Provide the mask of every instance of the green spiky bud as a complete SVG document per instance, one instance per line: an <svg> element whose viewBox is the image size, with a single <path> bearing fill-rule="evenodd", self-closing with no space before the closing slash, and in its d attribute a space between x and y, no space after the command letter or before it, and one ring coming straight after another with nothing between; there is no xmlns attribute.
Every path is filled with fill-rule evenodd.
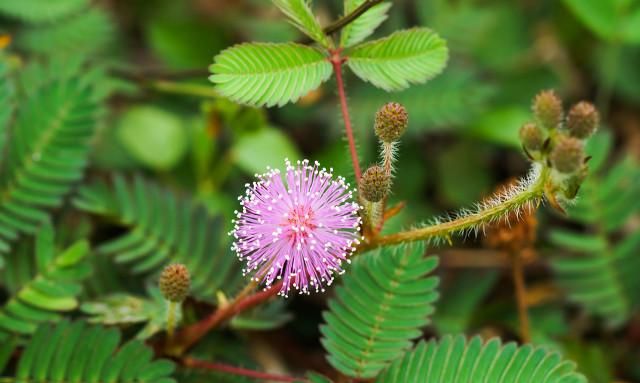
<svg viewBox="0 0 640 383"><path fill-rule="evenodd" d="M583 142L576 138L564 135L560 135L550 154L549 158L554 168L562 173L573 173L580 169L584 162L584 153Z"/></svg>
<svg viewBox="0 0 640 383"><path fill-rule="evenodd" d="M560 99L553 90L547 90L539 93L535 98L533 105L533 112L544 128L549 129L554 129L558 127L562 119L563 111L562 103Z"/></svg>
<svg viewBox="0 0 640 383"><path fill-rule="evenodd" d="M568 113L566 126L572 136L581 139L587 138L594 133L597 128L599 121L599 115L593 104L583 101L573 106Z"/></svg>
<svg viewBox="0 0 640 383"><path fill-rule="evenodd" d="M166 299L172 302L182 302L188 294L190 285L190 275L188 270L183 264L172 264L165 267L160 276L159 283L159 287L161 292Z"/></svg>
<svg viewBox="0 0 640 383"><path fill-rule="evenodd" d="M525 123L521 128L519 132L521 142L527 150L536 151L540 150L544 143L544 136L542 130L538 126L533 123Z"/></svg>
<svg viewBox="0 0 640 383"><path fill-rule="evenodd" d="M359 191L364 199L371 202L379 202L387 195L390 184L390 180L385 171L382 167L375 165L377 166L372 166L367 169L362 176L359 183Z"/></svg>
<svg viewBox="0 0 640 383"><path fill-rule="evenodd" d="M405 107L398 103L390 102L381 107L376 114L374 129L376 134L381 141L388 143L396 141L403 135L408 125L408 115Z"/></svg>

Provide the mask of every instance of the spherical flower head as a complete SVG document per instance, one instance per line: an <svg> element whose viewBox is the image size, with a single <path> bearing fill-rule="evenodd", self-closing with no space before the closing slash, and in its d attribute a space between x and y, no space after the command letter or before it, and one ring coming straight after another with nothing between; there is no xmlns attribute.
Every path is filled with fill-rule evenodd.
<svg viewBox="0 0 640 383"><path fill-rule="evenodd" d="M547 90L539 93L535 98L533 105L533 112L543 126L548 129L556 129L562 120L563 111L562 102L553 90Z"/></svg>
<svg viewBox="0 0 640 383"><path fill-rule="evenodd" d="M537 151L541 149L544 143L544 138L542 130L536 125L532 123L525 123L521 128L519 132L520 138L522 143L526 149L533 151Z"/></svg>
<svg viewBox="0 0 640 383"><path fill-rule="evenodd" d="M364 199L371 202L379 202L386 196L390 185L390 180L385 171L382 167L375 165L377 166L372 166L367 169L362 176L359 183L359 192Z"/></svg>
<svg viewBox="0 0 640 383"><path fill-rule="evenodd" d="M568 174L573 173L580 169L584 162L584 153L583 142L577 138L561 135L552 150L549 157L553 167L560 172Z"/></svg>
<svg viewBox="0 0 640 383"><path fill-rule="evenodd" d="M593 104L583 101L573 106L568 113L566 126L572 136L581 139L587 138L595 132L599 123L599 116L597 111Z"/></svg>
<svg viewBox="0 0 640 383"><path fill-rule="evenodd" d="M287 297L292 288L306 294L312 290L321 291L333 281L335 273L343 273L342 262L349 262L348 258L359 242L361 220L358 215L359 205L352 201L353 192L342 177L333 178L331 170L321 169L317 161L312 167L307 160L299 162L294 166L287 159L284 177L278 169L272 169L261 175L257 175L258 180L247 187L245 195L239 198L243 211L237 212L232 233L235 239L232 248L246 265L243 274L253 273L253 279L264 283L268 289L277 280L283 281L279 294Z"/></svg>
<svg viewBox="0 0 640 383"><path fill-rule="evenodd" d="M389 143L396 141L403 135L408 125L408 114L405 108L400 103L390 102L381 107L376 114L375 122L374 126L375 132L379 139L384 142Z"/></svg>
<svg viewBox="0 0 640 383"><path fill-rule="evenodd" d="M172 264L165 267L160 276L159 283L159 287L161 292L166 299L172 302L182 302L188 294L190 285L190 275L188 270L183 264Z"/></svg>

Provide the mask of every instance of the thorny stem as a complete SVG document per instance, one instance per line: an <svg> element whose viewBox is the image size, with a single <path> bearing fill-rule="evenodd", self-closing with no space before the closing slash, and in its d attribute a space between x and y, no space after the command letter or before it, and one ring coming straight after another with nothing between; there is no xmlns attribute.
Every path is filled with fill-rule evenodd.
<svg viewBox="0 0 640 383"><path fill-rule="evenodd" d="M340 55L340 51L336 49L332 54L330 61L333 67L335 74L343 120L348 141L356 182L360 181L361 175L361 171L359 163L358 156L349 113L341 67L344 59Z"/></svg>
<svg viewBox="0 0 640 383"><path fill-rule="evenodd" d="M378 237L369 238L359 246L358 252L361 252L383 246L409 242L427 240L433 238L449 238L451 234L479 227L503 216L507 213L527 205L536 204L540 202L544 198L545 192L545 186L550 175L550 170L544 167L535 182L527 189L508 200L481 210L475 213L463 216L459 218L429 226L416 229Z"/></svg>
<svg viewBox="0 0 640 383"><path fill-rule="evenodd" d="M523 343L528 343L531 341L530 334L530 327L527 308L526 297L526 287L524 277L524 268L522 254L519 250L511 254L512 272L515 288L517 309L518 313L520 334Z"/></svg>
<svg viewBox="0 0 640 383"><path fill-rule="evenodd" d="M309 382L305 379L292 377L284 375L280 375L261 372L233 366L221 363L204 361L188 357L183 359L182 360L182 364L186 367L203 369L222 372L230 374L244 376L256 379L278 382Z"/></svg>
<svg viewBox="0 0 640 383"><path fill-rule="evenodd" d="M175 338L179 343L172 345L168 348L169 355L181 355L198 341L212 329L241 312L254 307L264 302L278 293L282 286L282 281L275 284L265 290L251 294L257 285L256 281L252 280L229 304L220 307L208 316L196 323L181 330Z"/></svg>

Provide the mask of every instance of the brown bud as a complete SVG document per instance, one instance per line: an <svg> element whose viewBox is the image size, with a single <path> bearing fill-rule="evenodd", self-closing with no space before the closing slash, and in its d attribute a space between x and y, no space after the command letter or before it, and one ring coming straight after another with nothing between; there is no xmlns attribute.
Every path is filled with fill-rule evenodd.
<svg viewBox="0 0 640 383"><path fill-rule="evenodd" d="M376 134L381 141L389 143L396 141L403 135L408 125L408 115L406 109L400 103L390 102L381 107L376 114L374 129Z"/></svg>
<svg viewBox="0 0 640 383"><path fill-rule="evenodd" d="M541 149L544 143L544 138L542 130L536 125L532 123L525 123L521 128L519 132L520 139L525 148L529 150L537 151Z"/></svg>
<svg viewBox="0 0 640 383"><path fill-rule="evenodd" d="M172 302L182 302L186 297L189 291L190 283L190 277L188 269L183 264L171 264L164 268L160 276L159 285L161 292L166 299Z"/></svg>
<svg viewBox="0 0 640 383"><path fill-rule="evenodd" d="M544 128L549 129L556 129L561 122L563 113L562 102L553 90L547 90L539 93L535 98L533 105L533 112Z"/></svg>
<svg viewBox="0 0 640 383"><path fill-rule="evenodd" d="M568 114L567 121L567 128L572 136L582 139L588 138L592 134L594 133L597 128L599 121L599 115L593 104L583 101L573 106Z"/></svg>
<svg viewBox="0 0 640 383"><path fill-rule="evenodd" d="M561 135L558 139L554 147L551 152L549 157L553 167L561 173L573 173L580 169L584 161L584 153L583 142L577 138Z"/></svg>
<svg viewBox="0 0 640 383"><path fill-rule="evenodd" d="M362 176L359 183L359 191L364 199L371 202L379 202L387 195L390 184L390 180L385 171L382 167L375 165L377 166L372 166L367 169Z"/></svg>

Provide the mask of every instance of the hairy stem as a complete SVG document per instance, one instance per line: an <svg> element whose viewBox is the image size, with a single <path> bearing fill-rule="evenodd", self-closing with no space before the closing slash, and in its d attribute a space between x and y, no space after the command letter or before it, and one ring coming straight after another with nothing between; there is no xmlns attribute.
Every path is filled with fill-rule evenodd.
<svg viewBox="0 0 640 383"><path fill-rule="evenodd" d="M521 251L516 251L511 254L512 272L514 283L516 300L519 322L520 335L523 343L528 343L531 341L530 334L530 328L526 298L526 287L524 277L524 267Z"/></svg>
<svg viewBox="0 0 640 383"><path fill-rule="evenodd" d="M437 238L449 239L452 234L459 233L480 228L485 224L505 216L509 213L526 207L535 205L544 199L545 191L545 185L551 171L547 168L543 168L534 181L525 189L507 199L494 204L490 204L481 208L476 212L464 215L456 219L416 229L383 236L370 238L361 244L359 251L364 251L382 246L410 242L426 240Z"/></svg>
<svg viewBox="0 0 640 383"><path fill-rule="evenodd" d="M221 363L204 361L189 357L182 359L182 363L185 367L192 368L196 368L222 372L225 373L253 378L267 381L282 382L307 382L308 380L300 378L291 377L289 376L266 373L233 366Z"/></svg>
<svg viewBox="0 0 640 383"><path fill-rule="evenodd" d="M388 143L386 142L382 142L382 148L381 153L382 161L382 165L389 180L389 189L391 189L393 172L393 162L395 158L396 144L395 142ZM383 213L378 221L378 223L375 229L376 233L379 233L383 228L385 221L385 214ZM389 193L383 198L381 204L381 211L385 213Z"/></svg>
<svg viewBox="0 0 640 383"><path fill-rule="evenodd" d="M251 294L258 284L253 279L233 300L232 302L217 309L208 316L196 323L181 330L175 338L177 343L169 346L167 351L171 355L181 355L196 343L211 330L227 320L244 311L259 305L278 293L282 286L282 281L276 284L272 285L269 289Z"/></svg>
<svg viewBox="0 0 640 383"><path fill-rule="evenodd" d="M342 59L336 50L332 56L331 61L336 76L336 80L342 115L349 146L356 182L360 181L361 175L361 171L359 163L357 151L350 118L342 74Z"/></svg>
<svg viewBox="0 0 640 383"><path fill-rule="evenodd" d="M380 4L384 0L367 0L364 2L350 13L342 17L324 28L323 30L325 34L330 35L339 31L346 26L355 20L371 8L376 5Z"/></svg>

